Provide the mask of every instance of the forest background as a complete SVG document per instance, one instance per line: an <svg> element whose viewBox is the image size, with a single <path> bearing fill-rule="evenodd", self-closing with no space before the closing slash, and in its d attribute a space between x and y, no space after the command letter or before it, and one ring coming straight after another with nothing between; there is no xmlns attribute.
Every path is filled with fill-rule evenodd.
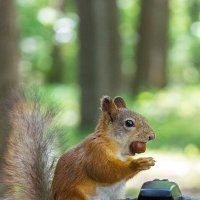
<svg viewBox="0 0 200 200"><path fill-rule="evenodd" d="M200 124L200 93L199 89L200 83L200 0L72 0L0 0L0 100L8 98L10 91L18 85L22 85L26 90L35 87L45 96L45 100L49 103L55 102L62 107L62 114L59 122L66 133L62 141L68 141L63 145L64 149L76 144L95 128L99 113L99 100L101 96L106 94L111 96L120 95L124 97L129 107L144 115L157 133L156 138L149 146L148 154L154 156L157 161L157 167L138 177L127 185L129 195L137 193L144 180L150 180L156 178L166 178L178 182L185 193L200 197ZM8 124L6 124L7 113L3 113L4 122L0 121L0 155L3 155Z"/></svg>

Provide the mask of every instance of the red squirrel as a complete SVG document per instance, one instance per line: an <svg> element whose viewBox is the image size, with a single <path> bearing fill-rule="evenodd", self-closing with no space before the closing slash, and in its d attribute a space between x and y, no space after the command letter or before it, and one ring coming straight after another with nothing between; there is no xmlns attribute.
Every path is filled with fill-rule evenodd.
<svg viewBox="0 0 200 200"><path fill-rule="evenodd" d="M36 104L32 104L19 100L12 106L10 117L11 131L8 141L4 170L5 174L4 179L6 193L5 197L10 200L17 200L21 199L32 200L105 200L123 199L123 189L127 180L133 177L140 171L149 169L156 163L152 157L134 159L135 153L141 153L145 151L147 141L155 139L155 134L143 116L126 108L126 104L120 96L113 99L105 95L101 100L101 115L97 126L94 132L87 137L79 144L62 155L59 159L53 174L53 179L51 184L51 177L52 171L51 158L49 161L49 135L44 133L48 132L50 126L53 121L53 117L48 110L45 111Z"/></svg>

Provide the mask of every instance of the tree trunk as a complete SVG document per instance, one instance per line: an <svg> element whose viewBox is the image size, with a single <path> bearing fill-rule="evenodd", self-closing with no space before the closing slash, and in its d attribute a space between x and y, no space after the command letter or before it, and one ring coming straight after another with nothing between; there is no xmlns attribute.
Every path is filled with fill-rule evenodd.
<svg viewBox="0 0 200 200"><path fill-rule="evenodd" d="M160 88L166 85L167 80L166 79L166 65L167 43L168 21L168 0L141 0L141 11L139 28L138 32L139 36L136 61L137 61L137 66L135 78L135 89L139 90L144 87L155 87Z"/></svg>
<svg viewBox="0 0 200 200"><path fill-rule="evenodd" d="M14 0L1 0L0 3L0 59L0 102L1 102L9 96L11 89L15 88L17 87L18 79L18 58L17 39L18 39L16 23L15 2ZM3 120L0 120L0 157L2 158L4 152L5 146L5 141L8 131L8 116L5 110L1 112L1 117L3 117ZM0 171L2 168L2 159L0 159ZM0 183L2 177L2 173L0 173Z"/></svg>
<svg viewBox="0 0 200 200"><path fill-rule="evenodd" d="M50 83L62 83L63 81L63 76L65 65L63 58L61 44L57 44L55 43L52 48L52 54L51 52L52 58L52 62L51 67L48 74L47 75L47 82ZM58 0L54 1L54 6L57 11L60 12L64 13L66 2L65 0Z"/></svg>
<svg viewBox="0 0 200 200"><path fill-rule="evenodd" d="M96 124L98 113L99 102L99 98L103 95L114 95L118 91L120 84L121 80L120 75L120 63L119 44L118 19L117 6L115 0L77 0L80 20L79 36L80 40L80 71L81 99L81 127L90 127Z"/></svg>
<svg viewBox="0 0 200 200"><path fill-rule="evenodd" d="M62 83L63 81L64 66L64 63L62 55L61 48L58 44L54 44L52 48L52 54L51 52L52 60L52 64L50 70L48 74L48 83Z"/></svg>

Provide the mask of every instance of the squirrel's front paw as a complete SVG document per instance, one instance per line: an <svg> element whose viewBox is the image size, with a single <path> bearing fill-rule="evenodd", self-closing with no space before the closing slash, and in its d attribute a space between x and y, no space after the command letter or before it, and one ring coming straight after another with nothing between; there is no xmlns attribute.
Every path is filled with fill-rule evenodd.
<svg viewBox="0 0 200 200"><path fill-rule="evenodd" d="M138 171L144 170L148 170L149 169L153 166L155 165L155 160L151 157L147 157L149 158L139 158L132 161L130 165L131 169Z"/></svg>

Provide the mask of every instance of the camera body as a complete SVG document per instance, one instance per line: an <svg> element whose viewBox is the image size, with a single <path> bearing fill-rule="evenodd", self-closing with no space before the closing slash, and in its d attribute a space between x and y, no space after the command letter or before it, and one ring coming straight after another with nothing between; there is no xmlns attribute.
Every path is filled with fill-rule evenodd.
<svg viewBox="0 0 200 200"><path fill-rule="evenodd" d="M172 182L166 179L161 180L157 179L154 179L156 180L146 182L143 184L138 197L139 198L131 199L133 200L196 200L190 197L183 196L179 187L175 182ZM131 200L128 197L126 200Z"/></svg>

